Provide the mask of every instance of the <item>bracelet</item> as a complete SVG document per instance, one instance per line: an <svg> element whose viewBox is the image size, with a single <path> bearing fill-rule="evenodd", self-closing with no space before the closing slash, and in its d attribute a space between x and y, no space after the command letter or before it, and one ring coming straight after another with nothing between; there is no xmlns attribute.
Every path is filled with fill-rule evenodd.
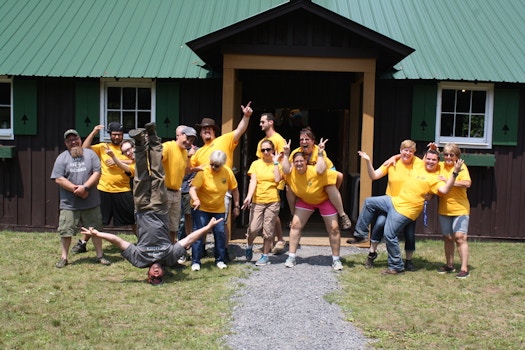
<svg viewBox="0 0 525 350"><path fill-rule="evenodd" d="M324 157L324 152L322 151L318 153L318 157Z"/></svg>
<svg viewBox="0 0 525 350"><path fill-rule="evenodd" d="M452 174L455 179L459 174L457 172L453 172Z"/></svg>
<svg viewBox="0 0 525 350"><path fill-rule="evenodd" d="M89 191L89 187L87 186L83 186L85 191Z"/></svg>
<svg viewBox="0 0 525 350"><path fill-rule="evenodd" d="M279 162L274 162L274 165L279 165Z"/></svg>

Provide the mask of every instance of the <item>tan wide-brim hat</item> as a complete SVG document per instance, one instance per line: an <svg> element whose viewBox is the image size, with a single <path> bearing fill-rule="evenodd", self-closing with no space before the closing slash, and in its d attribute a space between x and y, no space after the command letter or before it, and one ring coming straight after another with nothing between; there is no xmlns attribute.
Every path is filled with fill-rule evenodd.
<svg viewBox="0 0 525 350"><path fill-rule="evenodd" d="M214 119L208 118L203 118L200 124L195 124L195 127L199 133L203 127L207 127L209 126L213 127L214 130L216 135L219 134L220 130L220 129L215 123Z"/></svg>

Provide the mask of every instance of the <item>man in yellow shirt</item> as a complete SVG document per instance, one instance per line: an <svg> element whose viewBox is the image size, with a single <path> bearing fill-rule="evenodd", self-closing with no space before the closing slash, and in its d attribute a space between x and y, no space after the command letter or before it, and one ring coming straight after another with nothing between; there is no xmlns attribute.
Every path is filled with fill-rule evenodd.
<svg viewBox="0 0 525 350"><path fill-rule="evenodd" d="M165 183L167 191L168 212L170 237L173 244L177 239L177 233L181 216L181 193L180 191L185 173L189 165L188 154L185 145L187 137L182 131L187 127L185 125L181 125L176 128L176 140L168 141L163 143L162 152L162 161L165 174Z"/></svg>

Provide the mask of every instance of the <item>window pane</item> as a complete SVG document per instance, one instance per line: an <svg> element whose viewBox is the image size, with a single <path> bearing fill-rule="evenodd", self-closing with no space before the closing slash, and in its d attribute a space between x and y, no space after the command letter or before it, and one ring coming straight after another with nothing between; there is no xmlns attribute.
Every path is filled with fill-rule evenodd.
<svg viewBox="0 0 525 350"><path fill-rule="evenodd" d="M442 111L445 112L454 112L455 110L455 90L443 90L442 93Z"/></svg>
<svg viewBox="0 0 525 350"><path fill-rule="evenodd" d="M464 113L468 113L470 110L471 91L469 90L457 90L457 95L456 112L460 113L460 112Z"/></svg>
<svg viewBox="0 0 525 350"><path fill-rule="evenodd" d="M485 124L485 120L484 115L473 115L471 119L471 126L470 137L473 137L480 138L484 137Z"/></svg>
<svg viewBox="0 0 525 350"><path fill-rule="evenodd" d="M136 88L123 88L123 109L135 109L136 107Z"/></svg>
<svg viewBox="0 0 525 350"><path fill-rule="evenodd" d="M116 111L109 111L108 114L107 121L108 125L112 122L119 122L120 124L120 112Z"/></svg>
<svg viewBox="0 0 525 350"><path fill-rule="evenodd" d="M7 129L11 128L10 121L10 108L8 107L0 107L0 128L3 129Z"/></svg>
<svg viewBox="0 0 525 350"><path fill-rule="evenodd" d="M128 132L128 131L137 127L135 123L135 113L133 112L124 112L123 115L123 124L124 132Z"/></svg>
<svg viewBox="0 0 525 350"><path fill-rule="evenodd" d="M469 133L470 119L468 114L458 114L456 117L456 131L454 136L461 137L468 137Z"/></svg>
<svg viewBox="0 0 525 350"><path fill-rule="evenodd" d="M485 113L486 99L486 91L473 91L472 100L472 113Z"/></svg>
<svg viewBox="0 0 525 350"><path fill-rule="evenodd" d="M151 122L151 113L149 112L139 112L138 115L138 123L142 128L144 125L145 124Z"/></svg>
<svg viewBox="0 0 525 350"><path fill-rule="evenodd" d="M442 114L441 119L441 136L453 136L454 128L454 116L450 114Z"/></svg>
<svg viewBox="0 0 525 350"><path fill-rule="evenodd" d="M147 88L139 88L138 91L138 109L141 110L150 110L151 108L151 89Z"/></svg>
<svg viewBox="0 0 525 350"><path fill-rule="evenodd" d="M120 109L120 97L121 99L120 92L120 87L108 87L107 98L107 104L109 109Z"/></svg>
<svg viewBox="0 0 525 350"><path fill-rule="evenodd" d="M0 105L4 105L7 106L11 104L10 97L10 83L0 83Z"/></svg>

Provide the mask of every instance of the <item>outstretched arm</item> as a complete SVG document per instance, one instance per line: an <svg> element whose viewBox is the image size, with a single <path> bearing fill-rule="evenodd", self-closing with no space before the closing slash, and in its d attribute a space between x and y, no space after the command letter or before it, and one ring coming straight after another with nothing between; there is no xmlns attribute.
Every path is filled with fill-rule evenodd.
<svg viewBox="0 0 525 350"><path fill-rule="evenodd" d="M104 232L101 232L97 230L92 227L89 228L81 227L81 233L86 235L91 236L99 237L105 240L106 240L116 246L123 251L124 250L128 248L131 243L126 241L119 237L113 234Z"/></svg>
<svg viewBox="0 0 525 350"><path fill-rule="evenodd" d="M187 249L204 234L205 234L209 231L220 222L223 221L223 218L218 219L214 218L211 218L211 219L207 225L199 229L194 231L188 235L184 238L178 241L179 244Z"/></svg>
<svg viewBox="0 0 525 350"><path fill-rule="evenodd" d="M91 147L94 137L99 134L100 130L101 130L105 127L102 125L99 125L95 126L91 133L86 137L82 145L83 148L87 148Z"/></svg>
<svg viewBox="0 0 525 350"><path fill-rule="evenodd" d="M376 169L374 169L370 158L367 153L362 151L358 151L358 155L367 162L367 171L369 176L372 180L376 180L381 178L385 175L381 170L380 168Z"/></svg>

